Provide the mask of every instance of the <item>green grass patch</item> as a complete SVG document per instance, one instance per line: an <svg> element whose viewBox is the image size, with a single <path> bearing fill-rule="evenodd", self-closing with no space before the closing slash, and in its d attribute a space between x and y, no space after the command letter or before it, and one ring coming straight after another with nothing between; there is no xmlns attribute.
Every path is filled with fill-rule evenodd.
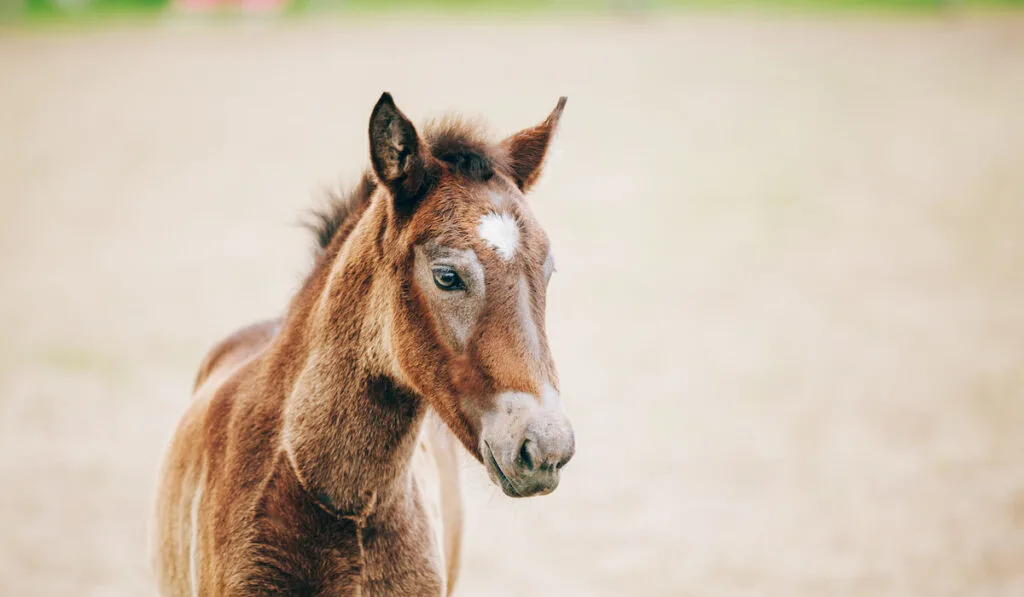
<svg viewBox="0 0 1024 597"><path fill-rule="evenodd" d="M951 9L961 10L1024 9L1024 0L341 0L293 0L278 16L326 16L352 14L372 16L407 13L411 14L447 16L540 15L594 15L689 10L709 11L743 9L809 13L856 12L876 13L880 12L922 14L936 13ZM175 9L171 0L0 0L0 20L9 23L45 23L88 24L156 19ZM222 21L246 16L234 6L226 6L198 16Z"/></svg>

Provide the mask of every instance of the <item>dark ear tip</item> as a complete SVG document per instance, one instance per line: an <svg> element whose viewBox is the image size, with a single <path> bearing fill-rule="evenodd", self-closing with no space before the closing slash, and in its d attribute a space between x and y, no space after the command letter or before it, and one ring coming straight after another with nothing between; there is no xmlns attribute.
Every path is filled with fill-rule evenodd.
<svg viewBox="0 0 1024 597"><path fill-rule="evenodd" d="M394 107L395 105L393 98L390 92L384 91L378 100L375 107L378 108L385 106Z"/></svg>
<svg viewBox="0 0 1024 597"><path fill-rule="evenodd" d="M564 110L567 100L567 96L561 96L558 101L556 106L552 112L547 119L547 123L550 125L556 124L560 118L562 113Z"/></svg>

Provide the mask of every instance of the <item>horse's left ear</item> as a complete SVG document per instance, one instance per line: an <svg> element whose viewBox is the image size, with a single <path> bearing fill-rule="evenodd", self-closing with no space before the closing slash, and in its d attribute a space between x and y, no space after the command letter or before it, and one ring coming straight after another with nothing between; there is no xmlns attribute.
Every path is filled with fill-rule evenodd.
<svg viewBox="0 0 1024 597"><path fill-rule="evenodd" d="M559 100L555 108L547 118L540 124L515 133L501 142L501 146L507 153L512 175L516 184L523 192L527 192L539 179L544 167L545 160L556 132L559 120L566 104L567 98L563 96Z"/></svg>
<svg viewBox="0 0 1024 597"><path fill-rule="evenodd" d="M384 92L378 101L372 113L369 126L369 135L371 159L374 171L378 178L391 193L396 208L402 211L411 211L428 186L427 159L414 126L404 114L398 109L389 93Z"/></svg>

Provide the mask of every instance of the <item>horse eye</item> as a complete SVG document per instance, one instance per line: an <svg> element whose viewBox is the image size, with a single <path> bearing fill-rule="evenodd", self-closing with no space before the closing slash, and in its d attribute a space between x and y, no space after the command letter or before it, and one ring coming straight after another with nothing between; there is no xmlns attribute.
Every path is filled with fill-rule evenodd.
<svg viewBox="0 0 1024 597"><path fill-rule="evenodd" d="M433 271L433 277L435 284L439 289L447 291L461 290L466 288L463 281L455 271L449 268L435 268Z"/></svg>

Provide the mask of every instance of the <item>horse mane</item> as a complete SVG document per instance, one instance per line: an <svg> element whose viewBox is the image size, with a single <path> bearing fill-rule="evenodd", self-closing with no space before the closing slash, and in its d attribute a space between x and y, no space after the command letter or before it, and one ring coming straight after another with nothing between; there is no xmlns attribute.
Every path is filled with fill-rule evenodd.
<svg viewBox="0 0 1024 597"><path fill-rule="evenodd" d="M379 183L371 171L367 169L355 187L348 189L341 188L327 190L327 205L320 209L311 210L312 221L305 224L315 237L317 255L322 254L336 237L343 239L350 233L359 216L369 204L369 200Z"/></svg>
<svg viewBox="0 0 1024 597"><path fill-rule="evenodd" d="M441 162L453 173L473 181L488 181L496 170L507 171L507 158L503 149L490 141L485 129L481 123L450 114L426 123L422 137L432 156ZM316 253L319 258L335 239L344 240L352 230L368 204L379 183L372 170L366 169L358 184L351 188L328 190L326 207L311 212L313 221L307 224L316 239Z"/></svg>

